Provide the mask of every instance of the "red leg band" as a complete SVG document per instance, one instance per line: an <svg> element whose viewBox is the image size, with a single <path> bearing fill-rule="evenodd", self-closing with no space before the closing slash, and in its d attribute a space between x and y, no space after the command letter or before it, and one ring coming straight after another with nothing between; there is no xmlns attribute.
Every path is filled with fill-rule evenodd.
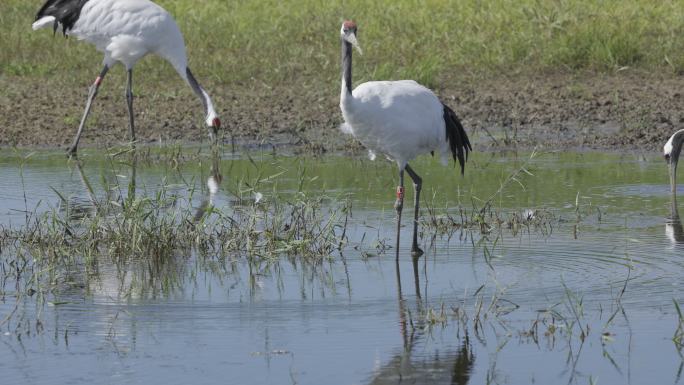
<svg viewBox="0 0 684 385"><path fill-rule="evenodd" d="M404 187L398 185L396 195L397 193L397 199L398 199L402 200L404 196Z"/></svg>
<svg viewBox="0 0 684 385"><path fill-rule="evenodd" d="M97 86L99 86L101 83L102 82L102 78L99 76L98 76L95 81L94 84Z"/></svg>

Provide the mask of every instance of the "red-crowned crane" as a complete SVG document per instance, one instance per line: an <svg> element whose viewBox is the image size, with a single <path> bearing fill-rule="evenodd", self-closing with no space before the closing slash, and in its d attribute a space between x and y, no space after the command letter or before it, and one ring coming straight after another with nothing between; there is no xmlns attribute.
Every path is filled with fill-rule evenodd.
<svg viewBox="0 0 684 385"><path fill-rule="evenodd" d="M65 36L69 35L96 45L96 49L104 53L103 69L90 88L84 113L74 140L68 151L68 155L75 155L83 129L99 87L110 68L119 61L127 69L127 80L126 95L131 140L135 142L135 131L133 109L132 78L132 70L137 61L149 53L154 53L167 60L200 98L206 113L206 123L210 130L210 137L214 140L221 123L208 94L198 83L187 65L187 57L182 34L171 15L161 7L149 0L48 0L37 13L36 20L32 26L34 30L51 26L55 33L60 26Z"/></svg>
<svg viewBox="0 0 684 385"><path fill-rule="evenodd" d="M684 229L681 222L678 211L676 195L677 191L676 177L677 165L684 141L684 130L679 130L669 138L663 149L663 154L668 164L670 180L671 194L671 214L666 224L666 235L674 245L679 245L684 243Z"/></svg>
<svg viewBox="0 0 684 385"><path fill-rule="evenodd" d="M415 191L412 255L418 258L423 252L417 245L417 230L419 214L419 200L423 181L407 163L421 154L439 152L443 164L447 165L449 155L459 162L462 175L468 154L472 148L466 133L454 111L440 101L432 91L412 80L392 81L374 81L361 84L352 91L352 46L361 51L356 37L357 27L353 21L344 21L341 30L342 56L342 81L340 107L345 121L340 129L352 135L368 148L372 160L376 153L384 155L397 163L399 170L399 183L395 205L397 216L397 257L399 246L399 238L404 195L404 170L408 173L413 182Z"/></svg>
<svg viewBox="0 0 684 385"><path fill-rule="evenodd" d="M672 196L676 198L676 174L678 161L684 141L684 130L679 130L670 137L663 149L663 154L668 164L669 170L671 190Z"/></svg>

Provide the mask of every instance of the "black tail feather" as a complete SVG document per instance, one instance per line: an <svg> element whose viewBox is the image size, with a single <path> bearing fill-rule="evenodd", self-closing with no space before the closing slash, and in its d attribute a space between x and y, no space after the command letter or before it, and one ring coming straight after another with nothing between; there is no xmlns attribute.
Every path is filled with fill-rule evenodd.
<svg viewBox="0 0 684 385"><path fill-rule="evenodd" d="M467 160L469 151L473 151L468 137L459 119L451 108L444 104L443 103L446 138L450 146L454 161L458 160L461 168L461 173L464 174L465 163Z"/></svg>
<svg viewBox="0 0 684 385"><path fill-rule="evenodd" d="M62 26L62 31L64 34L74 26L80 15L81 9L88 0L47 0L46 2L37 13L35 20L38 20L43 17L48 16L54 16L56 20L53 29L55 32L59 22Z"/></svg>

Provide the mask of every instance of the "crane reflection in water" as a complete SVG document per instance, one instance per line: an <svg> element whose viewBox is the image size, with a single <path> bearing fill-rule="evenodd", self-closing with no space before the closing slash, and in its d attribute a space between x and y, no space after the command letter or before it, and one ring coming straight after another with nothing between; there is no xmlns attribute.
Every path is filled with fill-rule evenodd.
<svg viewBox="0 0 684 385"><path fill-rule="evenodd" d="M420 282L418 258L412 258L413 276L415 292L415 312L410 312L408 300L404 298L401 279L400 262L396 259L396 274L400 332L403 342L402 350L397 353L384 365L375 372L369 384L375 385L396 384L410 384L414 383L427 384L444 384L463 385L469 383L470 377L474 367L475 357L473 353L467 330L461 339L460 346L457 350L442 352L436 351L428 355L417 356L416 347L420 345L422 339L426 333L426 320L424 316L408 318L412 314L423 315L426 310L420 290Z"/></svg>

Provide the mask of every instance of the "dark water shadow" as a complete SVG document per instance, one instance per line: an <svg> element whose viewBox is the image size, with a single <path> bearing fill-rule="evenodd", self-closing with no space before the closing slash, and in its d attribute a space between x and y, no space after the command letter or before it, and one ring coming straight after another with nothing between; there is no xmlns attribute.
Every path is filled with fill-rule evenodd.
<svg viewBox="0 0 684 385"><path fill-rule="evenodd" d="M138 158L134 151L130 159L125 163L129 170L127 178L128 182L124 185L117 180L113 185L105 186L99 190L104 191L105 196L98 198L98 195L90 180L84 171L87 166L82 160L75 160L76 171L86 196L71 196L67 198L55 190L60 195L61 203L59 208L66 218L73 221L80 220L88 217L92 218L98 215L105 216L120 208L108 203L114 201L119 203L123 206L127 205L134 201L136 197L137 185L137 174Z"/></svg>
<svg viewBox="0 0 684 385"><path fill-rule="evenodd" d="M396 384L445 384L464 385L469 383L471 374L474 368L475 358L467 332L461 339L460 348L453 350L437 351L427 354L416 348L429 332L424 315L426 311L420 291L420 280L418 265L418 258L413 258L413 276L415 292L415 308L413 312L409 309L409 305L403 295L399 261L396 262L397 296L398 300L400 333L403 341L403 349L395 355L375 373L368 383L373 385Z"/></svg>
<svg viewBox="0 0 684 385"><path fill-rule="evenodd" d="M78 263L79 269L69 269L63 273L66 281L54 288L52 293L70 303L76 299L84 296L94 303L119 303L127 301L140 301L169 295L184 286L186 255L181 252L177 258L158 258L153 256L143 259L130 255L121 255L111 254L94 243L93 254ZM78 238L83 236L82 231L88 231L88 223L83 227L82 219L99 217L101 221L100 228L106 229L110 226L123 226L131 221L128 217L138 206L136 200L144 196L144 192L138 191L138 154L132 150L129 158L116 162L124 167L121 171L117 171L113 181L101 174L101 186L95 186L87 174L88 164L82 160L75 160L75 171L79 176L83 194L79 197L62 198L64 204L60 208L77 232L74 236Z"/></svg>
<svg viewBox="0 0 684 385"><path fill-rule="evenodd" d="M667 237L673 245L679 248L684 248L684 229L679 215L676 196L674 194L671 199L670 216L666 218L665 231Z"/></svg>
<svg viewBox="0 0 684 385"><path fill-rule="evenodd" d="M82 186L87 196L86 198L75 196L65 197L60 195L61 199L59 209L69 220L79 220L88 217L92 217L96 216L99 210L99 205L97 197L89 181L84 172L82 161L77 159L75 162L77 172Z"/></svg>

